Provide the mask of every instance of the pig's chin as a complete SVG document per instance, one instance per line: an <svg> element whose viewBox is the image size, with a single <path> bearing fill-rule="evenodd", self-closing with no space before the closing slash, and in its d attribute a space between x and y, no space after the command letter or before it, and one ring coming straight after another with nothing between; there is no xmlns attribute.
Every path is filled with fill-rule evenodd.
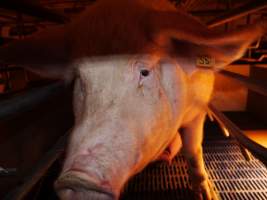
<svg viewBox="0 0 267 200"><path fill-rule="evenodd" d="M57 194L61 200L83 200L87 199L94 200L113 200L117 199L113 193L107 190L107 189L96 184L95 181L82 173L78 172L67 172L58 178L54 186L57 193Z"/></svg>

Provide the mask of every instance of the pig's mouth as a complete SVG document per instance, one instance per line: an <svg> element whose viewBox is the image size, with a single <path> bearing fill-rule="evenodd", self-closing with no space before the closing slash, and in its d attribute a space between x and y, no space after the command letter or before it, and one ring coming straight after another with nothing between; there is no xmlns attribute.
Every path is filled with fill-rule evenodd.
<svg viewBox="0 0 267 200"><path fill-rule="evenodd" d="M86 199L95 200L114 200L116 199L114 195L109 191L97 185L87 177L85 179L83 174L82 173L74 172L67 172L58 178L54 185L56 191L61 200L67 200L75 199L80 200Z"/></svg>

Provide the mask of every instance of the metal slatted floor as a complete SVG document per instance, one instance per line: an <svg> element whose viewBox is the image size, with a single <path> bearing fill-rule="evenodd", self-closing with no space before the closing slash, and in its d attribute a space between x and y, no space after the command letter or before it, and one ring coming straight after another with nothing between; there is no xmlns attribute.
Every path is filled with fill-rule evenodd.
<svg viewBox="0 0 267 200"><path fill-rule="evenodd" d="M204 144L204 157L209 177L212 181L216 191L222 200L267 200L267 168L260 162L256 159L253 158L250 162L245 161L241 153L238 145L235 141L228 139L217 139L215 140L207 140ZM125 187L124 191L121 196L120 200L194 200L193 195L189 188L190 186L190 181L187 172L188 170L187 165L183 157L178 154L171 165L162 162L155 163L148 166L140 173L133 177ZM45 175L28 195L25 199L46 200L48 199L53 200L58 200L53 188L53 183L58 175L63 161L57 160Z"/></svg>
<svg viewBox="0 0 267 200"><path fill-rule="evenodd" d="M263 164L253 157L251 162L246 162L241 153L238 144L233 140L225 139L223 140L209 141L204 143L204 157L207 170L210 178L214 184L215 190L219 195L222 200L267 200L267 170ZM187 173L187 166L183 157L178 155L170 166L165 163L159 163L150 165L141 173L132 178L126 187L121 197L121 200L171 200L184 199L189 200L194 198L189 188L190 184Z"/></svg>

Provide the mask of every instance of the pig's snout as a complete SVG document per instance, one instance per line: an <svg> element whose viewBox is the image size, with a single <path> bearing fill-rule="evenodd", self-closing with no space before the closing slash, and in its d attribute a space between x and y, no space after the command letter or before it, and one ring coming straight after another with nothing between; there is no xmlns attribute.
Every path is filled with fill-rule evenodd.
<svg viewBox="0 0 267 200"><path fill-rule="evenodd" d="M79 200L89 199L92 200L114 200L116 199L112 193L99 186L92 181L87 178L86 179L79 175L79 173L67 172L66 173L61 175L56 181L54 186L60 199L63 200L74 200L72 199Z"/></svg>

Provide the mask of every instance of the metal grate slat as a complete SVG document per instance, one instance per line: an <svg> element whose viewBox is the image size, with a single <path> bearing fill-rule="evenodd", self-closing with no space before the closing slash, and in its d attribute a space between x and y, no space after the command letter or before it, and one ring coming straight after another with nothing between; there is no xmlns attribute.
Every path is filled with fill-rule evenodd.
<svg viewBox="0 0 267 200"><path fill-rule="evenodd" d="M244 200L251 199L256 200L267 199L267 170L261 162L254 158L249 162L245 161L240 151L238 144L233 140L225 140L205 141L203 151L206 168L210 178L214 184L215 190L218 193L222 200ZM120 200L149 200L166 199L170 200L183 199L193 199L193 195L189 188L190 188L190 181L187 173L188 169L185 159L180 155L176 156L171 165L164 163L156 163L152 164L146 168L139 174L132 178L126 186Z"/></svg>

